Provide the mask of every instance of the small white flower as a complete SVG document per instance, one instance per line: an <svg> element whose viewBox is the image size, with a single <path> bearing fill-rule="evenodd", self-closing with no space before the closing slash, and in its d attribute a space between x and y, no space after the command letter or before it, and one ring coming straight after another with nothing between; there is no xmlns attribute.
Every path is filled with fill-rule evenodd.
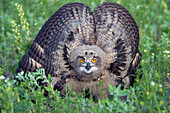
<svg viewBox="0 0 170 113"><path fill-rule="evenodd" d="M152 81L151 84L153 86L155 86L155 82Z"/></svg>
<svg viewBox="0 0 170 113"><path fill-rule="evenodd" d="M6 78L2 75L1 77L0 75L0 80L2 80Z"/></svg>
<svg viewBox="0 0 170 113"><path fill-rule="evenodd" d="M168 53L166 54L170 53L170 51L167 50L162 53Z"/></svg>
<svg viewBox="0 0 170 113"><path fill-rule="evenodd" d="M8 78L4 81L6 82L10 79Z"/></svg>
<svg viewBox="0 0 170 113"><path fill-rule="evenodd" d="M158 84L160 85L158 86L162 88L163 87L162 84Z"/></svg>
<svg viewBox="0 0 170 113"><path fill-rule="evenodd" d="M152 57L153 56L156 54L152 53Z"/></svg>
<svg viewBox="0 0 170 113"><path fill-rule="evenodd" d="M9 86L10 88L11 85L10 81L9 83L8 81L7 86Z"/></svg>
<svg viewBox="0 0 170 113"><path fill-rule="evenodd" d="M142 62L144 63L145 62L142 58Z"/></svg>

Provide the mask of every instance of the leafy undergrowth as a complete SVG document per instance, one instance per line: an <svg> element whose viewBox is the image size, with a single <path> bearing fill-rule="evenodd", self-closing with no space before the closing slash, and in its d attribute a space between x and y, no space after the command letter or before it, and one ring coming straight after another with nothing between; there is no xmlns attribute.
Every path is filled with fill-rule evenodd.
<svg viewBox="0 0 170 113"><path fill-rule="evenodd" d="M152 113L155 112L164 113L170 112L169 92L170 58L170 23L169 21L170 13L168 5L170 0L150 0L152 1L144 0L111 0L112 2L116 2L124 6L132 15L137 23L139 28L140 38L139 48L142 55L142 59L141 63L142 69L142 78L140 81L137 77L134 87L128 89L120 90L120 86L116 88L111 86L109 92L113 95L112 98L108 98L96 101L94 101L90 98L84 98L84 93L78 94L70 90L70 95L65 95L65 98L61 97L59 91L53 91L50 84L51 82L51 77L49 76L47 81L42 69L36 72L27 76L22 76L22 72L16 76L24 82L18 83L10 76L15 76L15 70L20 59L26 52L30 44L35 37L41 27L52 14L63 5L70 2L80 2L84 3L94 10L97 5L106 0L66 0L68 1L60 0L31 0L27 1L15 0L1 0L0 5L0 112L4 113L15 112L54 112L148 112ZM49 91L49 96L45 98L44 92L34 78L35 75L37 79L45 78L45 82L49 82L49 86L45 89ZM119 98L127 94L127 98L123 101Z"/></svg>
<svg viewBox="0 0 170 113"><path fill-rule="evenodd" d="M0 87L0 100L1 106L0 104L0 109L2 113L9 112L38 112L42 113L47 112L94 112L98 113L109 112L125 112L123 113L132 112L168 112L166 105L165 95L163 95L166 90L164 86L153 81L149 82L149 86L144 82L139 81L134 88L127 89L121 90L121 84L117 88L110 86L109 90L111 97L95 101L91 98L84 98L85 94L86 93L78 94L71 90L72 89L68 90L69 94L67 94L62 98L59 91L53 91L51 81L51 76L46 77L43 69L40 69L33 73L33 74L29 73L28 75L23 76L23 72L20 73L15 77L22 82L18 82L14 79L8 80L1 76ZM38 84L37 80L41 79L45 80L43 82L50 84L45 88L49 94L46 98L44 95L44 90ZM127 96L127 98L122 101L120 97Z"/></svg>

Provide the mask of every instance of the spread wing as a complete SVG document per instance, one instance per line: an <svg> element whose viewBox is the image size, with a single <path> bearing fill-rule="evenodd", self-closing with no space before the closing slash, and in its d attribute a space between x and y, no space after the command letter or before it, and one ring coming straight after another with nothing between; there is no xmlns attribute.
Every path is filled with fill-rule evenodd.
<svg viewBox="0 0 170 113"><path fill-rule="evenodd" d="M25 73L34 71L38 68L45 68L46 75L51 74L53 78L52 84L62 84L57 86L61 88L66 78L68 78L73 68L70 66L69 57L74 48L84 45L96 45L103 49L107 54L109 58L107 63L110 71L122 80L131 74L136 73L133 71L137 68L140 61L140 54L138 49L139 39L139 34L137 24L133 18L125 8L115 3L108 2L104 2L95 9L93 15L89 7L81 3L71 3L67 4L62 7L51 16L45 23L37 35L36 38L30 46L28 51L22 58L18 65L17 73L23 70ZM139 52L139 56L135 55Z"/></svg>
<svg viewBox="0 0 170 113"><path fill-rule="evenodd" d="M96 23L96 28L97 40L96 45L97 45L103 49L109 56L108 63L110 63L110 68L111 72L122 79L127 76L128 72L133 65L135 67L140 63L135 61L136 52L137 53L139 52L138 48L139 40L139 34L138 27L135 21L128 11L123 7L117 3L105 2L104 3L98 6L97 7L94 12L94 16Z"/></svg>
<svg viewBox="0 0 170 113"><path fill-rule="evenodd" d="M51 16L45 23L37 35L36 38L30 46L30 47L27 53L23 56L21 61L19 62L18 67L16 71L19 72L23 70L25 72L32 72L36 70L38 68L45 68L45 73L47 74L51 74L52 76L67 75L67 74L71 68L69 64L68 58L70 54L71 51L76 47L85 44L94 44L94 38L93 34L94 30L94 21L92 13L89 7L81 3L70 3L68 4L67 4L62 7Z"/></svg>

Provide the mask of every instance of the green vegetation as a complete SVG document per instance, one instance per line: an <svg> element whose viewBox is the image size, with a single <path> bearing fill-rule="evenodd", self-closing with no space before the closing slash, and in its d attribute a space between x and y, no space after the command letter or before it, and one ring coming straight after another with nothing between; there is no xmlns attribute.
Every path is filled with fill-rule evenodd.
<svg viewBox="0 0 170 113"><path fill-rule="evenodd" d="M9 79L10 76L15 76L15 70L17 67L18 62L27 51L30 44L34 39L41 27L52 14L63 5L72 2L82 2L94 9L97 5L106 0L61 0L14 0L1 0L0 5L0 112L4 113L23 112L38 112L42 113L47 112L114 112L148 112L153 113L157 112L161 113L163 112L168 113L170 108L169 95L168 87L170 88L169 84L170 66L170 24L169 20L170 14L169 8L170 1L168 0L119 0L112 0L113 2L117 2L127 8L137 22L140 33L140 50L143 56L141 61L143 76L141 80L137 79L135 85L131 89L120 90L120 86L116 88L110 86L110 93L114 95L112 100L107 99L99 100L96 102L91 99L83 98L84 94L76 94L70 90L72 92L70 96L66 95L65 98L61 98L58 91L53 91L50 85L45 89L49 91L49 97L43 97L44 89L43 91L40 86L38 86L34 76L38 79L46 78L42 69L36 72L27 76L22 76L22 73L18 74L18 79L22 79L24 82L17 86L17 84L13 77ZM121 101L119 97L127 94L127 100ZM50 76L44 81L48 82L52 81ZM27 87L28 90L24 89Z"/></svg>

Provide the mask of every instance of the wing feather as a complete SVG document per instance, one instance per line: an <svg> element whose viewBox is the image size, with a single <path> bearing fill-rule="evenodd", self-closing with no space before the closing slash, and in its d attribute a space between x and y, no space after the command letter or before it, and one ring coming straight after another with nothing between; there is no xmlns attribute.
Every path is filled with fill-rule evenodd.
<svg viewBox="0 0 170 113"><path fill-rule="evenodd" d="M108 62L110 62L110 68L111 72L122 79L127 76L129 68L134 67L136 67L139 63L140 62L136 62L136 64L134 64L135 58L136 55L139 50L138 51L139 38L139 34L138 27L135 21L128 11L122 6L116 3L109 2L105 2L100 5L94 10L94 16L96 23L96 28L97 40L96 45L97 45L102 48L107 53L109 57Z"/></svg>
<svg viewBox="0 0 170 113"><path fill-rule="evenodd" d="M119 78L119 80L123 79L131 74L135 73L137 67L141 59L136 55L140 53L138 49L139 39L139 34L138 27L135 21L128 11L122 6L116 3L108 2L104 2L95 9L93 14L89 7L81 3L70 3L65 5L55 12L44 24L33 42L30 46L28 52L23 56L21 60L18 64L17 73L23 70L25 72L32 72L39 68L45 68L46 75L51 74L55 81L52 81L56 83L61 80L63 84L65 82L60 78L66 78L72 72L72 68L70 64L69 59L71 53L76 47L84 45L96 45L105 51L107 55L108 59L107 64L110 64L108 68L111 72Z"/></svg>
<svg viewBox="0 0 170 113"><path fill-rule="evenodd" d="M71 52L76 47L84 44L88 44L91 45L95 43L94 39L95 39L93 34L95 26L94 25L94 21L92 13L89 7L81 3L70 3L65 5L55 12L45 23L37 35L36 38L30 46L30 47L27 53L22 58L18 65L17 72L23 71L27 72L31 70L31 72L35 71L38 68L45 68L45 70L46 74L50 74L54 76L56 76L70 71L65 67L70 67L69 64L68 58Z"/></svg>

